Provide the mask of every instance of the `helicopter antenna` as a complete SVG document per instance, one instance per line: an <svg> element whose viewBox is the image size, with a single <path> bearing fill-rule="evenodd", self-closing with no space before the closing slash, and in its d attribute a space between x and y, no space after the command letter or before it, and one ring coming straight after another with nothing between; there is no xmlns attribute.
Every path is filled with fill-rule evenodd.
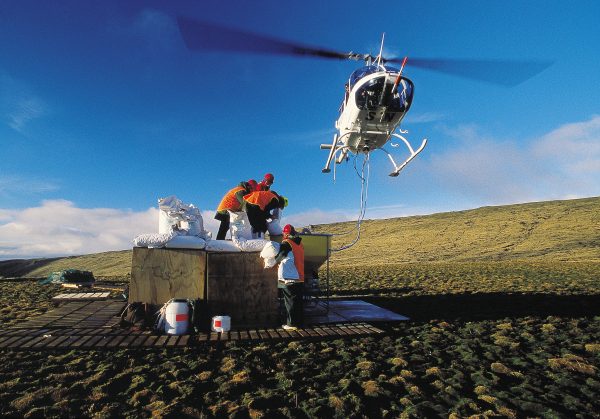
<svg viewBox="0 0 600 419"><path fill-rule="evenodd" d="M382 34L382 39L379 54L377 57L377 66L379 67L381 65L382 57L383 46L384 44L385 33Z"/></svg>

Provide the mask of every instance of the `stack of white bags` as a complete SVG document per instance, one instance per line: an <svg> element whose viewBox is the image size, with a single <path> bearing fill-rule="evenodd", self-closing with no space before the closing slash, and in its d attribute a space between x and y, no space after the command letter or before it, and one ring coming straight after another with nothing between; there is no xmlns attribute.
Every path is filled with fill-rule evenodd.
<svg viewBox="0 0 600 419"><path fill-rule="evenodd" d="M204 249L208 251L235 252L260 252L264 250L265 268L275 266L274 258L279 248L279 244L274 242L254 237L246 212L230 212L230 226L231 240L211 240L211 233L205 230L200 210L192 204L186 204L174 196L158 199L159 209L159 234L143 234L136 237L133 241L135 247L162 248L175 248ZM278 217L269 223L269 234L281 234L281 229Z"/></svg>

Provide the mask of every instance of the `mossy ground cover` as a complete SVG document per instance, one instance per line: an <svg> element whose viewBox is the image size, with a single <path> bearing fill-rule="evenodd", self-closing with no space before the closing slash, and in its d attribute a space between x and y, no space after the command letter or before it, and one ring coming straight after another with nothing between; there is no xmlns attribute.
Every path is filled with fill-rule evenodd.
<svg viewBox="0 0 600 419"><path fill-rule="evenodd" d="M384 325L386 336L331 340L252 343L235 342L176 350L60 351L0 351L0 414L16 416L76 416L279 417L411 417L452 416L553 417L598 416L600 409L600 298L597 263L574 263L481 262L468 263L393 264L351 269L331 267L335 294L357 296L411 317L411 321ZM29 281L0 282L2 306L13 307L2 314L2 322L13 323L40 310L58 288Z"/></svg>

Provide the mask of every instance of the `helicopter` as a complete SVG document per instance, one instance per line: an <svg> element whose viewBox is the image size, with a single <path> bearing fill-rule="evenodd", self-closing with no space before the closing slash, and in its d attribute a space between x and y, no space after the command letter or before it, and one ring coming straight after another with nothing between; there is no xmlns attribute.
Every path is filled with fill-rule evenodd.
<svg viewBox="0 0 600 419"><path fill-rule="evenodd" d="M348 153L368 155L375 150L381 150L387 155L393 166L390 176L394 177L425 148L428 139L423 139L419 147L415 149L405 135L409 132L401 129L400 124L410 109L414 95L414 83L403 74L406 65L432 70L506 86L515 86L541 72L552 63L545 61L521 61L423 58L383 58L384 34L378 56L351 52L340 52L278 39L272 37L179 16L177 21L180 32L188 49L198 51L210 50L217 51L228 50L249 53L307 56L343 60L364 61L364 65L352 72L345 85L345 95L339 110L340 114L335 123L336 133L331 144L320 144L321 149L330 150L322 173L330 173L332 160L337 164L348 160ZM397 164L394 157L383 147L389 142L392 147L399 147L399 143L392 143L392 139L400 140L407 147L409 155L402 163ZM401 64L399 69L390 64Z"/></svg>

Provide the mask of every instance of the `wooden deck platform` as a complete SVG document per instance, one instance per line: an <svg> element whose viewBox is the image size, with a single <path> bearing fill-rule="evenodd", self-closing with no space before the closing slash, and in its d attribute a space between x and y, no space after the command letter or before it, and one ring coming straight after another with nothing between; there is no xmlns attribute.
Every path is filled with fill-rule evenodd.
<svg viewBox="0 0 600 419"><path fill-rule="evenodd" d="M53 302L78 301L86 301L105 300L109 298L110 292L105 291L103 292L92 292L72 293L68 293L60 294L52 298Z"/></svg>
<svg viewBox="0 0 600 419"><path fill-rule="evenodd" d="M107 300L100 301L68 302L40 316L34 317L9 328L0 329L0 350L5 349L23 350L76 348L81 349L168 347L193 347L206 343L213 343L233 341L271 341L301 339L332 339L380 334L384 331L365 322L329 324L315 324L293 331L287 331L281 328L251 328L235 330L223 333L204 333L178 336L166 335L158 335L151 331L142 331L119 327L120 314L126 305L124 301Z"/></svg>

